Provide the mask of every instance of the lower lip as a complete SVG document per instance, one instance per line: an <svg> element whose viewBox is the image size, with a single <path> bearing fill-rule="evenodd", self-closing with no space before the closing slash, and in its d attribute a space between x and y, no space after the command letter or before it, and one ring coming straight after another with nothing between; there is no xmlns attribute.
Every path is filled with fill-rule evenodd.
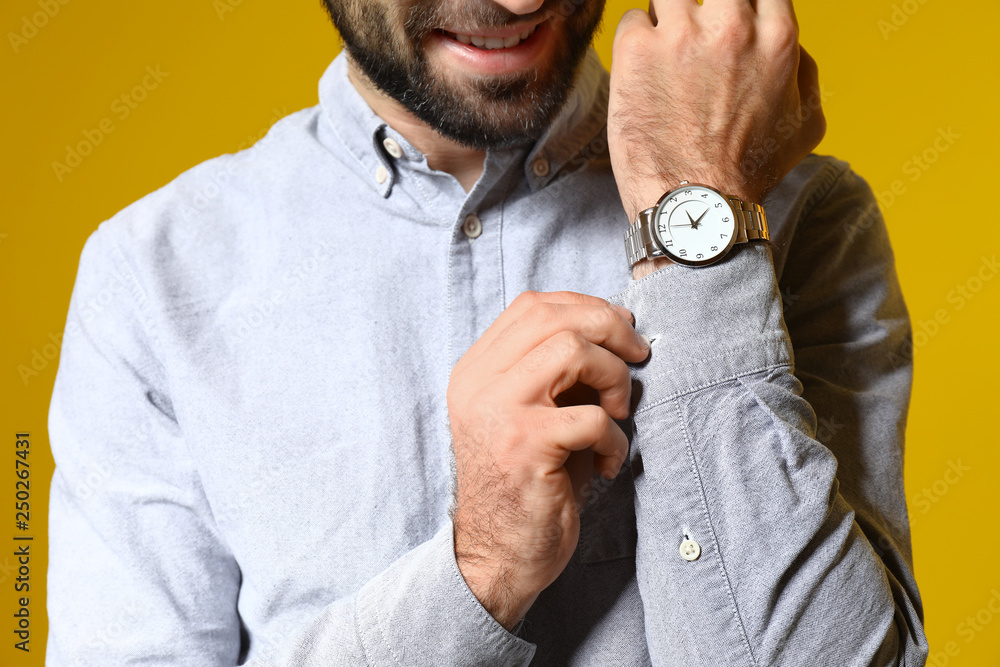
<svg viewBox="0 0 1000 667"><path fill-rule="evenodd" d="M432 43L434 47L444 49L449 56L461 62L467 67L483 74L500 74L516 72L530 67L538 63L543 53L551 41L552 30L548 21L543 21L527 39L523 40L513 47L487 50L462 43L442 32L432 32Z"/></svg>

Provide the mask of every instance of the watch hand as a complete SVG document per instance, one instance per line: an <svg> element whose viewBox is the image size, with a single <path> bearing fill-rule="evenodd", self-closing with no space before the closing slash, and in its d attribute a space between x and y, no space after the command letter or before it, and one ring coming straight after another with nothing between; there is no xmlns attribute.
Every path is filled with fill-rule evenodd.
<svg viewBox="0 0 1000 667"><path fill-rule="evenodd" d="M697 230L700 226L700 222L708 211L707 208L697 219L693 219L688 211L684 211L690 222L690 228Z"/></svg>

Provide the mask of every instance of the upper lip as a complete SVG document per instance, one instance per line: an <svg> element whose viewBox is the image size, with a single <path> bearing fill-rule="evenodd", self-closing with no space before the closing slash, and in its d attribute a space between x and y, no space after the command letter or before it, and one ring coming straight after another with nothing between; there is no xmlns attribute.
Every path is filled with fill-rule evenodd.
<svg viewBox="0 0 1000 667"><path fill-rule="evenodd" d="M488 29L476 28L469 29L463 28L445 27L440 30L448 33L475 36L480 36L488 38L506 38L521 34L528 30L538 26L545 22L548 18L531 22L524 22L500 28L492 28Z"/></svg>

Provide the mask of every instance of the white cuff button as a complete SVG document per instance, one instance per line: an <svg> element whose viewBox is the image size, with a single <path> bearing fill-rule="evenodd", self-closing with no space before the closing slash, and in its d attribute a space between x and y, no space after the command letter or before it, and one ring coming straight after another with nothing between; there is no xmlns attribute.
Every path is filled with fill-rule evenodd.
<svg viewBox="0 0 1000 667"><path fill-rule="evenodd" d="M679 552L682 558L687 561L695 561L700 557L701 551L700 545L695 540L687 539L680 544Z"/></svg>

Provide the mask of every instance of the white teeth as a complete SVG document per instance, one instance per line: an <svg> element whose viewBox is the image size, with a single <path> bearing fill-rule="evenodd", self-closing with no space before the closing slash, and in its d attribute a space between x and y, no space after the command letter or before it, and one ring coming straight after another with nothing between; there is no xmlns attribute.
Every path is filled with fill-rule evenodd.
<svg viewBox="0 0 1000 667"><path fill-rule="evenodd" d="M504 38L469 35L455 33L451 33L456 40L464 44L471 44L476 47L488 50L513 47L529 37L535 32L537 26L533 26L519 34Z"/></svg>

